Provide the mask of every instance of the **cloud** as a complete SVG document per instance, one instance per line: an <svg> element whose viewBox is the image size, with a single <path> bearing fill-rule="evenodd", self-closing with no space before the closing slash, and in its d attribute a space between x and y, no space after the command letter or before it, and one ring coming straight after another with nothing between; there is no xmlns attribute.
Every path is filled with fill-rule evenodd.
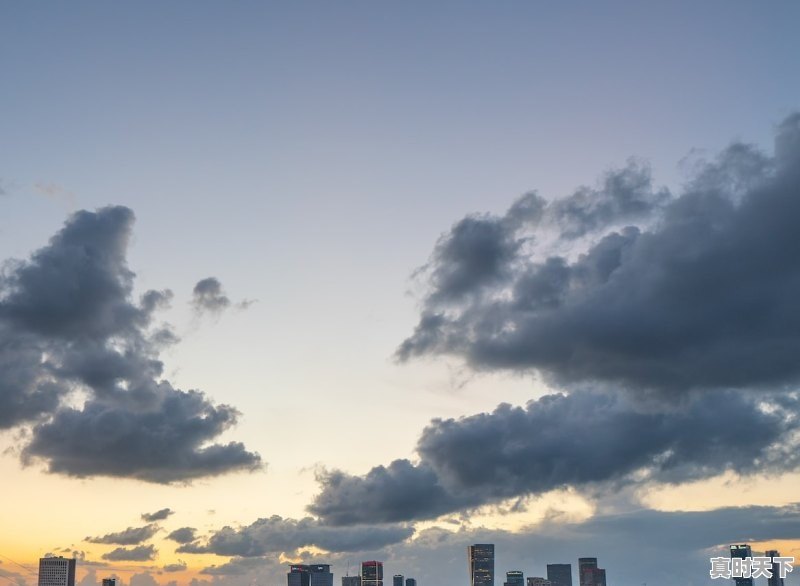
<svg viewBox="0 0 800 586"><path fill-rule="evenodd" d="M414 532L411 527L399 525L377 526L334 527L323 525L318 521L309 517L298 520L273 516L259 519L247 526L236 528L226 526L212 534L205 544L185 544L177 549L176 553L211 553L223 556L256 557L278 552L291 552L303 547L314 546L330 552L358 551L372 547L381 547L402 541L410 537Z"/></svg>
<svg viewBox="0 0 800 586"><path fill-rule="evenodd" d="M183 562L179 561L178 563L168 564L163 566L162 569L163 571L168 573L181 572L187 570L187 564Z"/></svg>
<svg viewBox="0 0 800 586"><path fill-rule="evenodd" d="M335 525L408 521L432 518L459 510L568 487L591 489L614 487L631 483L675 483L714 476L729 471L744 475L797 469L800 426L800 398L794 394L755 398L743 392L732 391L701 394L666 408L660 404L643 405L624 394L578 391L568 395L549 395L528 403L526 408L501 405L493 412L457 419L435 419L423 432L417 445L418 463L398 459L387 466L377 466L361 477L336 471L319 474L322 489L308 509L325 523Z"/></svg>
<svg viewBox="0 0 800 586"><path fill-rule="evenodd" d="M46 246L33 253L27 261L8 261L0 279L0 429L34 423L30 440L21 451L24 464L42 460L49 471L79 477L99 475L135 478L155 482L172 482L242 470L258 469L262 460L239 443L213 444L213 440L236 423L238 412L228 405L214 405L202 391L174 389L163 377L163 365L158 356L163 347L178 340L167 326L154 324L154 313L170 301L170 291L147 291L137 300L133 299L134 273L127 267L126 254L134 219L132 210L118 206L74 213ZM75 407L78 397L86 397L82 407Z"/></svg>
<svg viewBox="0 0 800 586"><path fill-rule="evenodd" d="M258 456L246 450L243 444L238 442L202 447L203 443L227 430L236 422L239 412L228 406L212 406L201 392L193 391L177 391L162 382L155 390L159 411L134 412L125 406L108 405L101 402L87 402L81 410L62 408L49 423L35 427L35 436L22 453L26 460L34 456L48 460L48 471L80 477L100 475L125 477L160 483L166 483L222 474L234 470L256 470L260 464Z"/></svg>
<svg viewBox="0 0 800 586"><path fill-rule="evenodd" d="M140 572L132 575L130 581L130 586L159 586L158 582L155 579L149 572Z"/></svg>
<svg viewBox="0 0 800 586"><path fill-rule="evenodd" d="M176 542L182 544L190 543L196 539L196 529L191 527L182 527L171 532L166 538Z"/></svg>
<svg viewBox="0 0 800 586"><path fill-rule="evenodd" d="M208 312L213 313L219 313L227 308L231 305L231 301L224 292L222 285L218 279L214 277L208 277L197 282L193 290L193 298L192 302L195 308L198 313Z"/></svg>
<svg viewBox="0 0 800 586"><path fill-rule="evenodd" d="M164 520L175 513L169 508L165 508L152 513L145 513L141 515L142 520L149 522L154 522Z"/></svg>
<svg viewBox="0 0 800 586"><path fill-rule="evenodd" d="M258 557L245 558L235 557L228 562L220 565L211 565L204 568L199 572L202 574L216 576L237 576L244 575L251 571L263 569L270 560Z"/></svg>
<svg viewBox="0 0 800 586"><path fill-rule="evenodd" d="M577 557L596 556L615 584L672 584L711 585L718 581L708 579L709 556L727 555L726 548L731 543L800 539L800 507L795 504L782 507L757 506L720 508L712 511L666 511L644 510L612 515L601 515L579 522L549 520L517 532L477 528L455 532L433 529L421 531L413 541L397 544L384 558L387 564L401 565L407 575L412 575L424 584L454 584L453 576L463 572L466 544L493 542L505 568L523 568L527 575L546 575L546 563L572 563L573 575L577 578ZM666 558L675 563L665 563Z"/></svg>
<svg viewBox="0 0 800 586"><path fill-rule="evenodd" d="M575 575L577 557L596 556L616 584L678 584L711 586L716 582L708 579L709 556L724 555L727 544L744 542L761 543L800 539L800 505L728 507L710 511L659 511L646 509L612 514L601 513L587 520L569 521L557 516L546 517L542 522L516 531L494 530L481 527L462 527L455 532L437 528L421 530L411 539L374 550L325 554L324 558L337 576L353 570L353 561L368 559L382 559L387 567L402 569L403 575L415 577L421 584L457 585L466 563L465 545L487 542L496 544L497 568L520 568L529 576L546 575L546 563L571 563ZM214 577L214 583L229 586L246 586L250 584L285 580L286 556L271 554L264 557L238 558L202 569L201 574ZM307 563L322 561L310 553L301 553L291 559ZM792 555L788 550L781 553Z"/></svg>
<svg viewBox="0 0 800 586"><path fill-rule="evenodd" d="M142 527L129 527L122 531L107 534L101 537L88 537L84 540L91 543L102 544L137 545L152 538L159 530L158 526L154 524L149 524Z"/></svg>
<svg viewBox="0 0 800 586"><path fill-rule="evenodd" d="M232 307L239 310L244 310L248 308L257 301L250 299L245 299L235 303L231 301L225 292L221 283L216 277L208 277L197 282L193 290L192 305L197 315L207 314L218 315L227 309Z"/></svg>
<svg viewBox="0 0 800 586"><path fill-rule="evenodd" d="M555 385L603 384L646 393L683 393L693 389L748 388L774 389L800 381L800 324L795 303L800 294L800 234L791 218L800 217L800 114L788 117L778 128L774 153L768 156L745 144L734 144L713 161L700 164L680 195L652 189L647 169L635 165L608 175L599 189L587 190L547 203L528 193L502 216L470 216L457 223L435 246L430 262L423 268L429 287L416 330L396 351L402 361L417 356L449 355L459 357L476 370L538 371ZM557 253L551 254L544 242L548 233L555 233Z"/></svg>
<svg viewBox="0 0 800 586"><path fill-rule="evenodd" d="M157 553L153 545L146 546L143 545L130 548L119 547L101 556L104 559L110 561L150 561L154 560Z"/></svg>

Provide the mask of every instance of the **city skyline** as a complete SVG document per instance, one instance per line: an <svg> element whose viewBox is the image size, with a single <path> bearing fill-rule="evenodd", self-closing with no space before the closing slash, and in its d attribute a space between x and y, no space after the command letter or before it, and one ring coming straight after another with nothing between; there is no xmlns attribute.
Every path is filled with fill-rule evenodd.
<svg viewBox="0 0 800 586"><path fill-rule="evenodd" d="M644 4L629 0L400 3L197 1L115 3L78 0L68 3L6 3L0 7L0 121L0 494L0 582L6 586L35 586L38 562L47 554L77 557L76 586L97 586L113 574L126 586L260 586L259 577L292 574L293 586L336 586L368 560L381 560L386 573L365 586L519 586L518 575L552 581L559 564L573 564L571 586L621 585L710 586L708 560L744 543L754 552L800 552L800 319L800 237L800 77L793 74L800 49L800 4L786 0L760 5L738 0ZM464 564L468 546L493 545L491 560ZM580 558L598 560L586 583L581 584ZM800 585L797 572L776 586Z"/></svg>

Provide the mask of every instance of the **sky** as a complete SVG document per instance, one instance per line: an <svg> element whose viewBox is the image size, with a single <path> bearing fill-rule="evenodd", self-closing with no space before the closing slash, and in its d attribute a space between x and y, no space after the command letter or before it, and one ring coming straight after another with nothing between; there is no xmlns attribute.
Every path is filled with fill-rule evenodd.
<svg viewBox="0 0 800 586"><path fill-rule="evenodd" d="M466 544L496 543L498 585L507 569L543 576L547 565L596 555L614 585L708 585L709 557L741 541L794 556L800 551L800 394L799 261L795 219L800 213L800 78L795 75L800 7L794 2L419 2L4 2L0 18L0 584L35 585L37 560L47 553L78 556L80 586L117 574L127 586L279 586L291 561L332 563L336 582L365 559L385 560L386 574L413 575L421 586L466 584Z"/></svg>

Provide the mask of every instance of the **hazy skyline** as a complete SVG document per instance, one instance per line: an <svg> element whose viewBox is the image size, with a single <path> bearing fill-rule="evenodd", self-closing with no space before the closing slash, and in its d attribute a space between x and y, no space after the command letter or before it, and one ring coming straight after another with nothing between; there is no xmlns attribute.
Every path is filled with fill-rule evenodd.
<svg viewBox="0 0 800 586"><path fill-rule="evenodd" d="M545 565L598 556L612 584L707 584L707 556L736 541L794 556L800 549L798 430L797 214L800 195L800 78L793 74L800 48L795 30L800 11L796 3L543 3L190 2L4 4L0 9L3 135L0 174L0 476L0 576L15 582L46 552L82 551L79 579L117 572L127 581L211 580L233 586L281 581L290 560L331 562L337 580L364 559L384 559L387 574L404 573L424 586L464 584L466 544L495 542L498 574L513 568L544 576ZM666 549L687 562L676 570L657 566Z"/></svg>

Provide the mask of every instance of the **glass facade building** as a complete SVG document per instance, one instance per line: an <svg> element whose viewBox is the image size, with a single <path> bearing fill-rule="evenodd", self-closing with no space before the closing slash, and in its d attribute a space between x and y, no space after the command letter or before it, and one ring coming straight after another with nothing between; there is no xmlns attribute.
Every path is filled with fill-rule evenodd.
<svg viewBox="0 0 800 586"><path fill-rule="evenodd" d="M494 544L475 544L468 547L468 565L470 582L470 586L494 586Z"/></svg>
<svg viewBox="0 0 800 586"><path fill-rule="evenodd" d="M547 564L547 578L556 586L572 586L572 579L571 564Z"/></svg>
<svg viewBox="0 0 800 586"><path fill-rule="evenodd" d="M366 561L361 563L361 586L383 586L383 563L379 561Z"/></svg>

